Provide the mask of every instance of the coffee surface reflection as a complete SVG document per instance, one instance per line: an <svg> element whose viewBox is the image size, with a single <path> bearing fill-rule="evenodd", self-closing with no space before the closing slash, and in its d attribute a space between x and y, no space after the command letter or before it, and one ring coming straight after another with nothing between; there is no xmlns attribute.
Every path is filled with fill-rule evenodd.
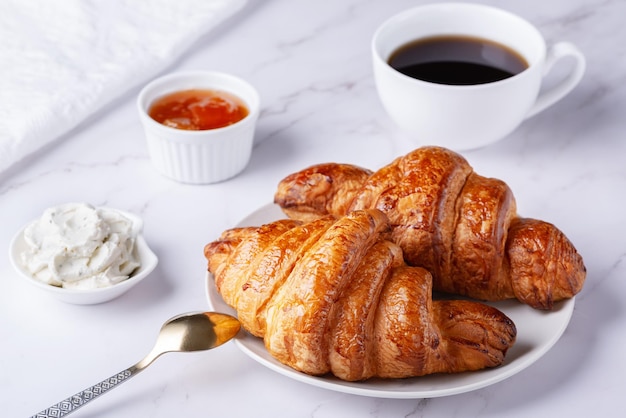
<svg viewBox="0 0 626 418"><path fill-rule="evenodd" d="M416 40L401 46L391 54L388 63L398 71L410 77L434 83L452 85L472 85L489 83L505 79L518 74L528 68L528 64L522 56L511 48L496 42L475 37L450 35L451 36L435 36Z"/></svg>

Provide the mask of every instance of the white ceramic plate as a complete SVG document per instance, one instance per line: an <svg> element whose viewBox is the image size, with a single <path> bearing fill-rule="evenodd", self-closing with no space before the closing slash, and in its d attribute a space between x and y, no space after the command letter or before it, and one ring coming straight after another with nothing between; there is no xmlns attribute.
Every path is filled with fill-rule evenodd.
<svg viewBox="0 0 626 418"><path fill-rule="evenodd" d="M507 353L504 364L496 368L479 371L454 374L441 374L405 379L372 379L362 382L345 382L331 376L316 377L304 374L282 364L269 355L265 348L262 340L242 331L235 341L242 351L261 364L277 372L301 382L336 391L365 396L385 398L429 398L445 396L472 391L501 381L520 372L543 356L559 339L569 323L574 308L575 300L571 299L557 304L553 311L547 312L536 310L515 301L506 301L489 304L499 309L512 319L516 325L518 333L516 343ZM237 226L252 226L270 222L285 217L276 205L270 204L259 209L240 222ZM206 282L209 302L213 310L236 315L233 309L226 305L216 290L210 273Z"/></svg>

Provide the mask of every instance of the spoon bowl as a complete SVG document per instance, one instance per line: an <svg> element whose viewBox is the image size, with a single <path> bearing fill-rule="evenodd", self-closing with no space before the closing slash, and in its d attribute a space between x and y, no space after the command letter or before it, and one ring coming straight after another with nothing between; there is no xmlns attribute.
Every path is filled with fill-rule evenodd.
<svg viewBox="0 0 626 418"><path fill-rule="evenodd" d="M219 346L235 337L239 331L240 327L239 321L230 315L213 312L194 312L176 316L167 321L161 328L155 346L147 356L131 367L108 378L99 383L72 396L40 412L31 418L63 417L71 413L97 397L137 374L148 366L161 355L168 352L190 352L208 350Z"/></svg>
<svg viewBox="0 0 626 418"><path fill-rule="evenodd" d="M164 350L169 346L168 351L182 351L186 352L207 350L218 346L230 340L240 329L239 321L229 315L212 312L205 312L196 314L182 314L171 319L163 325L159 334L159 339L157 345L162 341Z"/></svg>
<svg viewBox="0 0 626 418"><path fill-rule="evenodd" d="M183 314L173 317L162 326L153 350L142 360L130 368L142 369L146 367L162 354L169 352L190 352L208 350L219 346L233 338L238 332L240 328L240 322L230 315L213 312L200 312Z"/></svg>

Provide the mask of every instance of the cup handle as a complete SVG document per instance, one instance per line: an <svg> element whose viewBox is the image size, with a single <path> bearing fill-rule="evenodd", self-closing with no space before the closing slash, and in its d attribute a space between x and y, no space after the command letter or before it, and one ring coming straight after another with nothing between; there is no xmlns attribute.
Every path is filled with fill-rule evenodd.
<svg viewBox="0 0 626 418"><path fill-rule="evenodd" d="M565 57L571 57L575 59L574 67L564 80L546 91L541 92L534 104L525 117L528 118L544 110L561 99L573 89L580 81L585 71L586 65L585 57L577 47L568 42L558 42L550 47L547 52L543 77L548 74L556 62Z"/></svg>

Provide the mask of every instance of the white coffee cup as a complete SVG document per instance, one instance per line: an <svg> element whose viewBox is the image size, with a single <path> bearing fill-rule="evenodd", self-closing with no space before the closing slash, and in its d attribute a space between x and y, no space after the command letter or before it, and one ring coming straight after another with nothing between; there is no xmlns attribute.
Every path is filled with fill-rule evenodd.
<svg viewBox="0 0 626 418"><path fill-rule="evenodd" d="M415 7L392 17L383 23L374 34L372 45L374 75L378 92L383 105L390 116L401 128L411 133L420 144L440 145L457 151L482 147L505 137L527 118L538 113L560 100L580 82L585 70L585 57L575 46L567 42L560 42L548 47L539 31L527 21L509 12L488 6L463 3L441 3ZM514 50L527 61L528 68L509 78L484 84L464 85L449 85L423 81L403 74L389 65L388 60L397 49L411 42L437 36L469 36L493 41ZM574 64L568 74L559 82L547 89L540 90L542 82L555 63L566 57L573 57Z"/></svg>

